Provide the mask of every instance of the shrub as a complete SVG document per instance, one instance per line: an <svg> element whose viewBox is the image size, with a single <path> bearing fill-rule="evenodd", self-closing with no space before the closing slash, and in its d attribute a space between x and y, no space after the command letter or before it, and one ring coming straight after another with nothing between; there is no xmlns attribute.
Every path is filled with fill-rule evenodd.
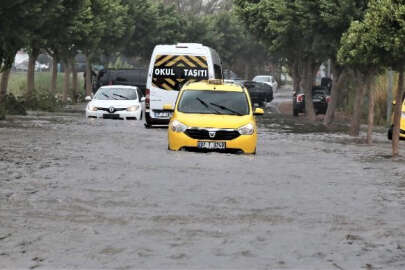
<svg viewBox="0 0 405 270"><path fill-rule="evenodd" d="M6 113L5 106L3 102L1 102L0 105L0 120L4 120L5 118Z"/></svg>
<svg viewBox="0 0 405 270"><path fill-rule="evenodd" d="M4 101L4 109L7 114L14 115L26 115L26 111L24 107L24 103L23 101L19 101L13 94L7 94Z"/></svg>
<svg viewBox="0 0 405 270"><path fill-rule="evenodd" d="M39 110L53 112L57 111L61 109L63 105L61 101L56 96L51 93L47 91L34 91L33 96L29 98L25 97L22 98L25 108L33 110Z"/></svg>

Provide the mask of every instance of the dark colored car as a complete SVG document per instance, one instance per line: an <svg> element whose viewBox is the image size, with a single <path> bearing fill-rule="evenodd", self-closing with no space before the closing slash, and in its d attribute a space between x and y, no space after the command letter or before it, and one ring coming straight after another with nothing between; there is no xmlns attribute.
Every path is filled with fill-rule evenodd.
<svg viewBox="0 0 405 270"><path fill-rule="evenodd" d="M312 88L312 98L314 106L315 112L317 114L325 114L327 110L328 104L330 101L330 94L329 89L318 86L316 86ZM293 98L293 115L297 117L299 113L304 113L305 111L305 96L303 91L299 90L294 93Z"/></svg>
<svg viewBox="0 0 405 270"><path fill-rule="evenodd" d="M243 81L241 84L246 87L248 91L251 98L252 103L255 104L257 103L261 107L265 105L265 102L271 102L273 99L273 91L271 86L267 84L259 82L249 81Z"/></svg>
<svg viewBox="0 0 405 270"><path fill-rule="evenodd" d="M146 88L147 72L147 68L134 68L132 69L103 69L99 71L93 90L95 93L101 86L108 85L124 85L137 86L141 91L142 96L145 96Z"/></svg>

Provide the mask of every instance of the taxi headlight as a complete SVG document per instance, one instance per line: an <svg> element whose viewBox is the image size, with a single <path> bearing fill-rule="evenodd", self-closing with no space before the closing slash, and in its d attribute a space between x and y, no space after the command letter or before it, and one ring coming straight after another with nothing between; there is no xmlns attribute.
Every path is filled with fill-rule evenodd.
<svg viewBox="0 0 405 270"><path fill-rule="evenodd" d="M255 129L253 124L249 123L249 124L243 126L238 129L238 132L242 135L252 135L254 133Z"/></svg>
<svg viewBox="0 0 405 270"><path fill-rule="evenodd" d="M173 132L177 132L181 133L186 131L187 130L187 126L182 123L181 122L177 120L173 120L170 127Z"/></svg>
<svg viewBox="0 0 405 270"><path fill-rule="evenodd" d="M88 105L88 110L91 111L96 111L99 109L97 107L90 105Z"/></svg>
<svg viewBox="0 0 405 270"><path fill-rule="evenodd" d="M139 109L139 105L133 105L135 106L131 106L127 108L127 111L132 112L134 112L138 110Z"/></svg>

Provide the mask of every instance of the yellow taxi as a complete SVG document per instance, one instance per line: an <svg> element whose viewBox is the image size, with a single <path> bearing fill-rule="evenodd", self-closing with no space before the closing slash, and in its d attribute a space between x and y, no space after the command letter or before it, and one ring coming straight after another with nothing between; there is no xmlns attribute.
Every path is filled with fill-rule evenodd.
<svg viewBox="0 0 405 270"><path fill-rule="evenodd" d="M400 139L405 139L405 100L402 105L401 113L400 128ZM391 140L392 140L393 130L393 126L392 124L388 131L388 139ZM391 123L393 123L394 114L393 116L392 114ZM394 107L395 105L395 100L393 103Z"/></svg>
<svg viewBox="0 0 405 270"><path fill-rule="evenodd" d="M255 154L256 150L257 136L257 129L254 115L263 115L263 109L257 108L254 112L248 91L242 86L230 83L225 83L221 80L209 80L187 84L183 87L178 96L168 130L168 146L170 150L193 149L237 152L241 151L247 154ZM168 110L170 106L166 106Z"/></svg>

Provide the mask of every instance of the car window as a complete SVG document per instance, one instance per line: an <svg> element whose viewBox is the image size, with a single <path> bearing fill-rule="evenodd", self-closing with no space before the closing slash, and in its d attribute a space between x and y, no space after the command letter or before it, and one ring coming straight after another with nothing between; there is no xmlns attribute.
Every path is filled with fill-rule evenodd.
<svg viewBox="0 0 405 270"><path fill-rule="evenodd" d="M137 100L138 98L137 92L136 89L132 88L100 88L96 93L94 97L94 99L99 100Z"/></svg>
<svg viewBox="0 0 405 270"><path fill-rule="evenodd" d="M178 111L186 113L209 114L241 115L246 115L250 112L247 98L245 92L216 91L206 90L185 90L180 98L178 105Z"/></svg>

